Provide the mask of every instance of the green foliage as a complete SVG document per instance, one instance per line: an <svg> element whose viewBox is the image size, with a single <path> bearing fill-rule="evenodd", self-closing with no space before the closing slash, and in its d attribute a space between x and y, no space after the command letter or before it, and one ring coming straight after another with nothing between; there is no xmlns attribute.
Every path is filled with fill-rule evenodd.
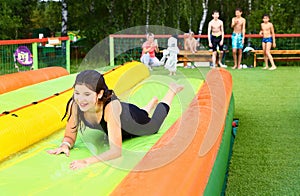
<svg viewBox="0 0 300 196"><path fill-rule="evenodd" d="M130 0L126 1L120 0L84 0L80 1L76 0L66 0L68 7L68 21L67 25L69 30L74 30L78 31L88 39L92 45L111 34L134 26L153 25L159 25L171 27L186 32L192 29L197 35L199 26L203 13L203 0ZM225 34L230 34L233 28L230 27L231 19L234 15L235 8L240 7L243 11L243 16L247 21L246 29L247 33L258 33L260 29L261 18L264 13L270 14L271 20L274 24L276 33L300 33L300 7L296 6L299 0L239 0L235 1L229 0L208 0L208 13L203 30L203 34L207 34L207 26L211 18L212 11L217 9L220 13L220 18L224 23ZM53 1L27 0L0 0L1 9L0 12L0 39L14 39L26 37L29 32L36 28L48 28L52 31L61 31L61 2Z"/></svg>
<svg viewBox="0 0 300 196"><path fill-rule="evenodd" d="M28 30L29 29L31 28L32 24L31 19L31 15L32 11L36 5L37 1L38 0L9 0L11 1L4 0L0 0L0 8L1 6L0 15L0 39L19 39L27 36Z"/></svg>
<svg viewBox="0 0 300 196"><path fill-rule="evenodd" d="M7 1L3 0L1 0L0 3L1 7L0 12L0 37L1 39L5 39L16 38L18 33L17 30L18 28L22 27L21 19L20 17L15 15L12 8Z"/></svg>
<svg viewBox="0 0 300 196"><path fill-rule="evenodd" d="M61 30L61 4L56 2L50 2L44 3L46 2L41 2L32 10L31 19L33 25L32 25L30 29L45 28L49 28L51 31L56 32Z"/></svg>
<svg viewBox="0 0 300 196"><path fill-rule="evenodd" d="M275 29L275 33L300 33L299 20L300 14L300 10L299 6L295 6L298 4L298 0L271 0L267 1L253 1L253 9L249 16L250 23L247 28L254 33L259 32L263 14L269 14L271 21L274 25Z"/></svg>

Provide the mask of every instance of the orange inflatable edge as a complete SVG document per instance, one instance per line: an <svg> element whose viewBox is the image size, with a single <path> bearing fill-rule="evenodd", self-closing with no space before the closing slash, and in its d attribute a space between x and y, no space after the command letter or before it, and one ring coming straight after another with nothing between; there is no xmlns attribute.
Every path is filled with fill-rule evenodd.
<svg viewBox="0 0 300 196"><path fill-rule="evenodd" d="M183 114L152 148L139 163L123 180L115 189L111 195L202 195L208 182L222 139L226 115L229 106L232 93L232 79L230 73L224 69L213 69L207 74L205 82L188 108ZM168 157L176 155L172 151L183 142L188 139L189 135L193 135L193 137L182 153L167 163L158 167L153 166L157 166L157 162L162 162ZM195 124L195 118L198 123L196 132L191 134L191 125ZM175 138L180 135L180 140ZM213 134L215 138L211 138Z"/></svg>
<svg viewBox="0 0 300 196"><path fill-rule="evenodd" d="M2 94L8 92L27 86L41 82L52 79L57 78L61 76L67 75L69 74L67 70L62 67L58 67L54 66L56 67L50 67L27 71L9 74L3 75L0 76L0 94Z"/></svg>

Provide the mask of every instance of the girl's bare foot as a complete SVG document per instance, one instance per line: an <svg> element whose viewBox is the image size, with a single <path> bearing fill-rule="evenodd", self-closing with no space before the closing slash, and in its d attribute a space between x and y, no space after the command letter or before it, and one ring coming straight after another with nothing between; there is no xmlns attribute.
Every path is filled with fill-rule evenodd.
<svg viewBox="0 0 300 196"><path fill-rule="evenodd" d="M261 68L265 70L269 68L266 66L265 67Z"/></svg>
<svg viewBox="0 0 300 196"><path fill-rule="evenodd" d="M176 83L171 83L169 86L170 89L176 94L180 92L180 91L184 89L184 86Z"/></svg>
<svg viewBox="0 0 300 196"><path fill-rule="evenodd" d="M170 83L169 85L169 89L164 97L161 101L161 102L165 103L169 106L170 106L173 100L177 93L179 93L182 89L183 91L184 86L176 83Z"/></svg>
<svg viewBox="0 0 300 196"><path fill-rule="evenodd" d="M232 69L236 69L236 66L235 66L233 67L232 68Z"/></svg>

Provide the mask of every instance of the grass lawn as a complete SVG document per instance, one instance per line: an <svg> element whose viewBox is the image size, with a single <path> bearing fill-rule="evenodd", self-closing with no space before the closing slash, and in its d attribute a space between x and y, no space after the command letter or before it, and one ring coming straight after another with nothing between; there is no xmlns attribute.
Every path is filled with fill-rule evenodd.
<svg viewBox="0 0 300 196"><path fill-rule="evenodd" d="M277 70L273 71L263 70L259 67L253 69L233 70L229 69L233 77L233 91L235 99L235 117L240 119L238 131L233 148L233 152L229 170L229 175L226 193L228 195L294 195L300 193L300 154L299 150L300 146L300 66L280 66Z"/></svg>

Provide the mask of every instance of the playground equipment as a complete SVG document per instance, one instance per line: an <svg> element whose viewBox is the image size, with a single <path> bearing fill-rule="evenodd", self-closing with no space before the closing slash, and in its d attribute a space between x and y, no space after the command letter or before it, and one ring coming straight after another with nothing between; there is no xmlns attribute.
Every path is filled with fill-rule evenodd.
<svg viewBox="0 0 300 196"><path fill-rule="evenodd" d="M34 70L47 67L58 66L65 68L70 73L70 42L68 37L56 37L54 38L29 39L15 40L0 40L0 75L9 74L24 70L20 68L24 68L29 67L29 70L35 69ZM64 43L65 47L55 46L57 47L46 47L46 43L52 43L53 46L53 40L60 43Z"/></svg>
<svg viewBox="0 0 300 196"><path fill-rule="evenodd" d="M20 70L18 64L18 63L23 66L30 66L30 70L33 70L33 60L32 55L29 49L25 46L19 46L16 50L14 54L14 59L15 67L18 71L19 72Z"/></svg>

